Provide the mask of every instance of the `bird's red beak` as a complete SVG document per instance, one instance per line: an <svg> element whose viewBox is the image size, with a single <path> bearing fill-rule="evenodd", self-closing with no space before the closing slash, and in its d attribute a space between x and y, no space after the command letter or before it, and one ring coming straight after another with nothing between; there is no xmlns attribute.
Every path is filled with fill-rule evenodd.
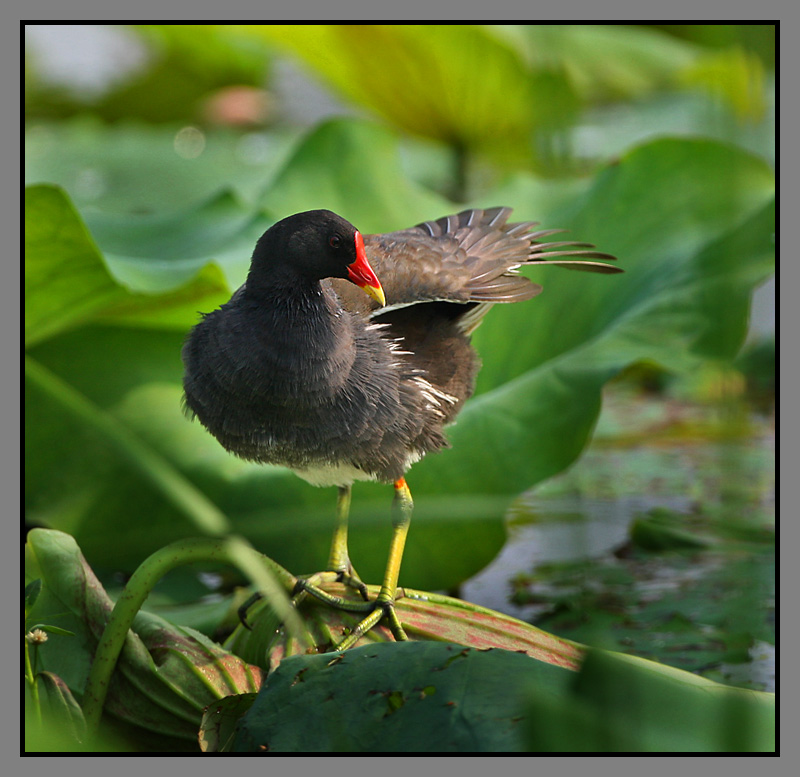
<svg viewBox="0 0 800 777"><path fill-rule="evenodd" d="M357 286L364 290L367 294L378 302L381 306L385 306L386 302L384 293L380 283L372 268L367 261L362 234L356 231L355 236L356 260L348 266L348 279Z"/></svg>

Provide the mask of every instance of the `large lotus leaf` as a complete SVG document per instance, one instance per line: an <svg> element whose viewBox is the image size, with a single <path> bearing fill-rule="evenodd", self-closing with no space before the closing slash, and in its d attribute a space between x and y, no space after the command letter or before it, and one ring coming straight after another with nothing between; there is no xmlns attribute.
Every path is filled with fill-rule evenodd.
<svg viewBox="0 0 800 777"><path fill-rule="evenodd" d="M394 125L413 133L508 159L531 159L535 153L534 132L563 126L575 117L579 99L598 101L638 96L677 81L679 73L698 58L700 48L648 29L596 25L271 25L245 28L301 58L313 71L346 97L384 117Z"/></svg>
<svg viewBox="0 0 800 777"><path fill-rule="evenodd" d="M278 218L305 210L324 208L337 212L355 224L362 233L381 232L402 229L430 218L431 213L443 213L453 207L446 200L405 179L401 171L397 137L391 132L371 123L349 120L330 120L309 133L290 161L273 179L260 198L260 203Z"/></svg>
<svg viewBox="0 0 800 777"><path fill-rule="evenodd" d="M86 228L62 190L51 186L41 186L25 191L25 302L25 328L26 344L37 342L84 321L97 311L125 298L125 291L110 277L102 257Z"/></svg>
<svg viewBox="0 0 800 777"><path fill-rule="evenodd" d="M423 136L471 147L491 146L494 151L513 151L522 158L530 154L529 134L537 116L535 96L523 57L502 37L474 25L267 25L249 28L252 32L297 54L335 88L357 103L368 107L401 128Z"/></svg>
<svg viewBox="0 0 800 777"><path fill-rule="evenodd" d="M535 66L554 61L560 62L569 76L570 81L582 99L599 103L637 97L674 82L678 73L695 61L701 50L697 46L650 29L628 25L499 25L493 28L515 43L517 49Z"/></svg>
<svg viewBox="0 0 800 777"><path fill-rule="evenodd" d="M269 133L256 132L244 134L218 129L202 134L203 149L199 156L188 158L176 152L176 140L183 125L149 125L137 123L118 123L110 126L90 121L77 119L59 123L28 123L25 139L25 184L55 183L63 187L82 213L94 210L142 215L176 212L211 199L225 187L246 201L253 201L284 163L297 139L296 131L271 129Z"/></svg>
<svg viewBox="0 0 800 777"><path fill-rule="evenodd" d="M654 359L673 369L693 369L702 358L731 356L743 338L751 290L770 270L772 259L771 175L765 165L746 153L709 141L659 141L640 147L603 172L588 192L558 213L529 213L524 202L515 203L518 218L537 217L548 226L569 226L575 239L589 239L619 256L624 276L589 276L549 267L532 275L545 283L545 294L529 303L495 307L475 336L484 364L479 395L469 404L450 433L454 449L426 458L408 476L417 506L400 582L435 590L452 586L490 560L503 541L502 509L516 493L567 466L580 453L598 413L602 383L632 361ZM92 326L55 338L32 349L30 354L66 386L112 417L215 503L238 529L295 573L314 571L324 560L334 498L331 490L313 489L282 469L254 466L230 457L196 424L190 424L180 415L180 333ZM130 564L165 542L193 531L191 524L101 436L87 444L85 430L64 408L59 393L32 385L26 411L31 419L27 454L33 463L29 501L32 518L76 532L88 558ZM345 145L349 125L339 122L315 133L306 141L322 154L335 153L337 158L311 165L302 148L266 196L277 204L285 188L295 209L319 206L314 192L330 186L330 178L349 177L354 209L365 212L374 189L367 179L392 168L373 159L364 124L352 131L359 144ZM390 487L359 483L353 503L352 556L362 576L374 581L381 573L388 539ZM377 199L389 230L435 213L416 214L407 189L400 183L402 212L386 214L386 199ZM367 200L358 199L362 179Z"/></svg>
<svg viewBox="0 0 800 777"><path fill-rule="evenodd" d="M354 649L341 655L297 656L285 660L271 676L241 723L233 749L238 752L445 752L518 751L524 749L525 722L522 712L527 692L554 698L564 693L574 673L506 650L480 651L447 643L410 642L395 644L377 644Z"/></svg>
<svg viewBox="0 0 800 777"><path fill-rule="evenodd" d="M137 292L160 293L183 286L197 274L199 268L212 260L224 268L230 256L237 257L242 266L248 265L254 243L271 224L264 216L244 207L229 193L223 192L204 202L176 212L140 215L127 213L117 214L101 211L90 211L86 220L92 234L105 255L112 273L122 283ZM192 322L198 319L196 312Z"/></svg>
<svg viewBox="0 0 800 777"><path fill-rule="evenodd" d="M592 651L578 673L542 663L515 652L494 649L482 651L446 643L408 642L364 646L337 656L296 656L286 659L267 680L256 699L239 724L233 750L241 752L534 752L619 751L674 752L774 751L774 695L726 687L673 668L619 654Z"/></svg>
<svg viewBox="0 0 800 777"><path fill-rule="evenodd" d="M738 348L746 327L749 296L753 286L768 277L774 262L773 228L770 211L757 215L771 204L775 177L766 163L735 148L712 141L664 139L638 146L599 174L590 191L550 214L529 213L521 202L513 217L538 219L547 227L567 227L572 239L587 240L617 257L626 275L602 277L543 267L525 273L544 287L543 293L529 304L497 306L475 334L478 351L495 357L480 372L479 387L487 391L582 346L604 340L602 351L624 350L623 359L649 358L675 370L694 368L698 358L730 358ZM585 353L574 362L586 365ZM635 352L640 349L650 349L646 357Z"/></svg>
<svg viewBox="0 0 800 777"><path fill-rule="evenodd" d="M213 235L220 243L251 227L253 217L246 215L226 195L161 223L160 234L170 236L178 222L187 235L200 224L204 225L205 254L198 247L177 257L169 255L165 245L152 240L146 250L136 245L153 232L135 216L125 220L98 217L91 234L66 193L60 187L42 184L27 187L25 193L25 342L29 346L93 320L124 322L140 326L179 327L182 331L197 320L197 309L215 306L227 298L228 288L218 268L207 264L214 255L207 249ZM128 238L125 250L131 253L144 251L149 260L143 266L113 255L113 249L120 246L121 233ZM216 223L207 224L216 215ZM99 234L102 245L95 243Z"/></svg>

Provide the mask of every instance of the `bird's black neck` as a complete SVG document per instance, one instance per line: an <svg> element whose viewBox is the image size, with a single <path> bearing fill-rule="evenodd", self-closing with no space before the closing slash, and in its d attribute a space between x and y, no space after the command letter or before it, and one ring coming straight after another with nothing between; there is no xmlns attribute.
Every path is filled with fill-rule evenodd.
<svg viewBox="0 0 800 777"><path fill-rule="evenodd" d="M343 312L334 293L319 281L310 281L294 278L291 283L281 284L274 278L268 288L258 287L251 289L249 279L244 291L244 303L256 314L252 317L258 320L258 336L270 344L273 357L290 365L314 362L320 366L328 362L328 369L338 369L350 367L342 362L342 355L353 341L352 318Z"/></svg>

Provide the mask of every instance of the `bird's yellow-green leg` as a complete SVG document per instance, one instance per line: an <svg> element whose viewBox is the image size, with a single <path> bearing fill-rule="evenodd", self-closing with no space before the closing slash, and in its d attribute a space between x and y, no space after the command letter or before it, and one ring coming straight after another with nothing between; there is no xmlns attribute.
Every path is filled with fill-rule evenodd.
<svg viewBox="0 0 800 777"><path fill-rule="evenodd" d="M408 638L397 616L394 605L400 568L413 507L413 502L410 491L404 477L394 483L395 493L393 504L392 522L393 530L388 560L381 589L375 603L375 609L355 627L353 631L337 646L337 650L345 650L352 646L385 616L392 633L397 641L406 641Z"/></svg>
<svg viewBox="0 0 800 777"><path fill-rule="evenodd" d="M336 521L329 554L327 570L338 572L353 572L348 553L348 521L351 498L351 486L343 486L338 488L337 502Z"/></svg>
<svg viewBox="0 0 800 777"><path fill-rule="evenodd" d="M306 595L311 595L335 608L356 612L369 612L373 606L369 601L366 587L355 571L349 558L348 543L348 522L351 497L351 486L341 486L338 492L335 530L333 534L327 567L327 571L318 573L299 579L295 587L293 598L294 605L298 605ZM358 591L364 601L359 603L323 591L319 586L326 582L342 582ZM256 592L238 610L239 620L248 630L247 612L262 596Z"/></svg>
<svg viewBox="0 0 800 777"><path fill-rule="evenodd" d="M367 589L355 571L349 557L348 544L348 522L351 497L351 485L339 487L337 501L336 522L331 544L326 572L318 573L302 580L297 590L304 591L340 609L346 603L348 609L352 609L353 603L320 590L319 585L324 582L341 582L358 591L365 603L368 601ZM365 608L356 607L354 611L359 611Z"/></svg>
<svg viewBox="0 0 800 777"><path fill-rule="evenodd" d="M339 487L337 501L336 523L332 539L328 562L327 569L336 573L340 581L357 590L366 602L368 599L366 587L359 577L354 568L349 557L348 544L348 523L351 499L351 485Z"/></svg>

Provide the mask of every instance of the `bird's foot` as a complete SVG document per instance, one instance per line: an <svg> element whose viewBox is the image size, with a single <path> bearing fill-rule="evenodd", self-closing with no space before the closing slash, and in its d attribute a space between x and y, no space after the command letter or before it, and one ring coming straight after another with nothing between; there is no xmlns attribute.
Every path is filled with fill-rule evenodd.
<svg viewBox="0 0 800 777"><path fill-rule="evenodd" d="M308 594L336 609L354 612L369 612L375 604L369 601L366 586L358 577L350 577L341 571L326 571L298 579L293 592L293 601L297 606ZM340 582L359 592L363 600L360 602L330 593L321 588L322 583Z"/></svg>
<svg viewBox="0 0 800 777"><path fill-rule="evenodd" d="M384 592L372 601L367 600L367 587L356 577L351 584L342 579L342 573L328 571L317 573L306 578L298 579L293 592L292 600L295 606L299 605L306 596L310 596L336 609L354 613L361 613L365 616L334 649L341 652L352 647L373 628L385 619L385 624L390 630L396 641L407 641L408 637L397 615L394 598L388 598ZM322 583L341 582L358 591L365 601L357 601L332 594L320 587ZM247 613L254 604L262 598L261 594L255 592L238 609L239 620L246 629L252 630L247 620ZM402 598L404 589L398 588L396 598Z"/></svg>
<svg viewBox="0 0 800 777"><path fill-rule="evenodd" d="M310 595L326 603L334 608L354 612L368 612L373 606L369 601L367 588L350 565L348 570L318 572L303 578L298 578L292 593L293 605L298 606L306 595ZM349 599L331 594L321 588L322 583L339 582L358 592L363 601L356 602ZM254 604L262 598L261 594L257 592L249 597L237 610L239 622L250 631L251 627L247 620L247 614Z"/></svg>
<svg viewBox="0 0 800 777"><path fill-rule="evenodd" d="M356 571L349 557L346 546L342 548L338 546L334 543L328 563L327 572L311 576L316 579L319 575L323 575L325 581L331 580L329 574L335 574L333 580L357 591L361 597L365 602L369 600L367 592L367 588Z"/></svg>
<svg viewBox="0 0 800 777"><path fill-rule="evenodd" d="M247 613L254 604L263 598L262 594L258 592L255 592L241 605L237 609L237 614L241 625L252 632L252 628L247 620Z"/></svg>
<svg viewBox="0 0 800 777"><path fill-rule="evenodd" d="M337 573L337 581L343 583L344 585L357 591L365 603L369 601L367 587L352 569L348 572L343 570Z"/></svg>
<svg viewBox="0 0 800 777"><path fill-rule="evenodd" d="M343 651L352 647L366 634L382 620L386 618L388 626L396 641L408 641L408 637L397 615L394 600L382 600L380 598L373 603L374 609L336 646L335 651Z"/></svg>
<svg viewBox="0 0 800 777"><path fill-rule="evenodd" d="M331 594L319 587L321 582L345 582L340 578L340 573L324 572L297 581L295 603L304 595L309 595L337 609L350 612L367 614L335 648L339 652L352 647L375 626L385 619L387 625L396 641L407 641L408 637L397 615L395 604L396 598L402 598L404 589L398 588L394 596L383 590L373 602L368 600L366 587L357 577L351 586L360 592L365 601L360 602Z"/></svg>

